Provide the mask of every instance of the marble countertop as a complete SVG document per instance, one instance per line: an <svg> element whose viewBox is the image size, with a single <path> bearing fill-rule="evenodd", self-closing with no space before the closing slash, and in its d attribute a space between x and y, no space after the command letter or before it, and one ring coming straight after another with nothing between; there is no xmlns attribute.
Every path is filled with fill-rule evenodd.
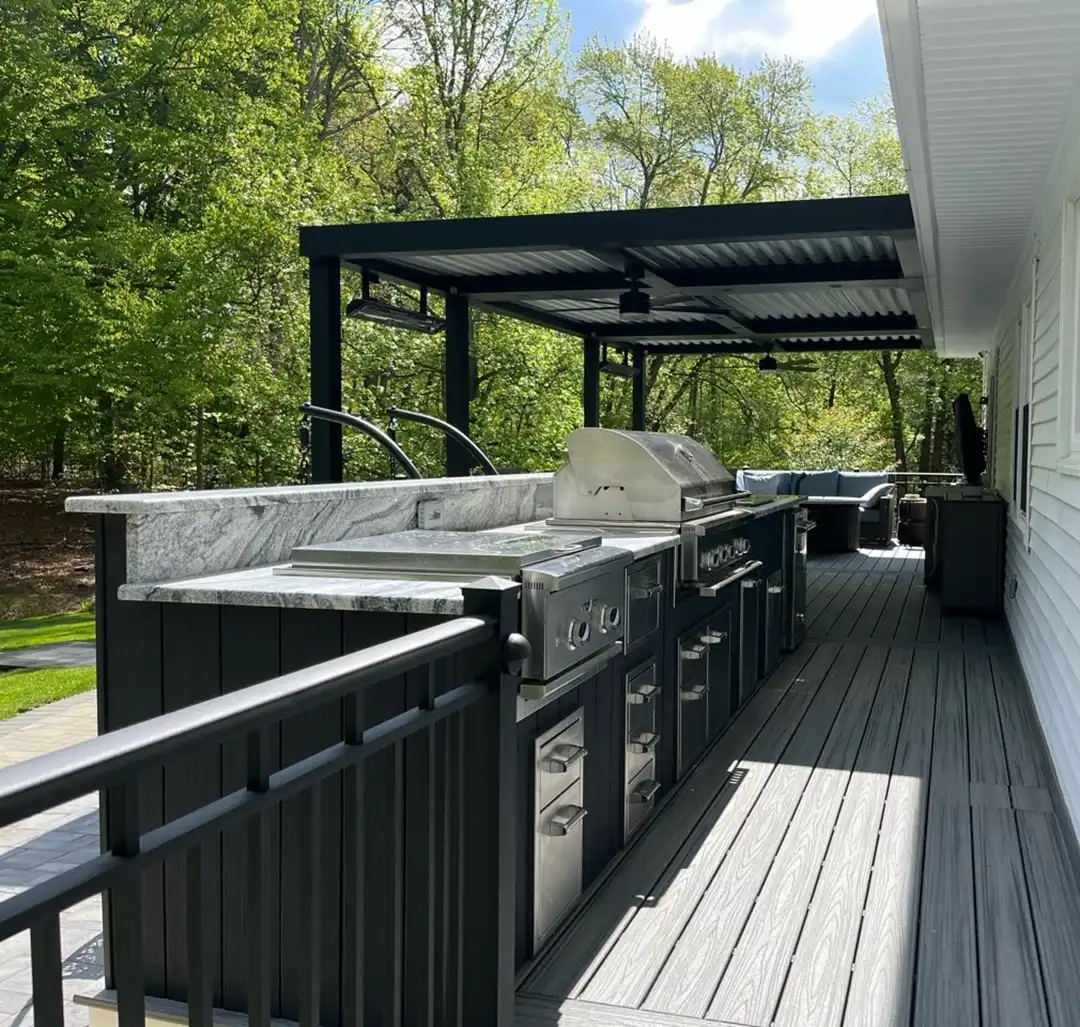
<svg viewBox="0 0 1080 1027"><path fill-rule="evenodd" d="M432 614L450 616L462 613L463 599L460 583L449 582L283 574L275 572L287 562L194 577L168 582L126 584L118 590L122 600L162 602ZM603 546L629 552L638 560L674 547L680 542L676 531L629 531L601 534ZM494 533L546 532L559 531L582 533L582 529L554 528L543 520L490 529ZM755 519L800 503L799 497L778 497L776 501L749 508Z"/></svg>
<svg viewBox="0 0 1080 1027"><path fill-rule="evenodd" d="M113 494L69 497L65 503L66 511L95 514L124 514L128 515L207 511L229 508L260 507L293 504L308 504L324 500L340 501L380 495L400 496L402 491L440 495L504 488L509 485L549 483L554 478L550 472L492 476L473 476L457 478L433 478L243 488L127 494Z"/></svg>

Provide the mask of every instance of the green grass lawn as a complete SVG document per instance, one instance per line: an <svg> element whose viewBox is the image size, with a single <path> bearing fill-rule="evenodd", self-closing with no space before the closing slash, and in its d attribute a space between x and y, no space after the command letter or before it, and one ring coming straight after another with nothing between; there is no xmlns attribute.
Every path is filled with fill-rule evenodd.
<svg viewBox="0 0 1080 1027"><path fill-rule="evenodd" d="M93 611L47 615L14 621L0 621L0 650L5 650L50 643L91 640L95 639L95 615Z"/></svg>
<svg viewBox="0 0 1080 1027"><path fill-rule="evenodd" d="M96 683L96 671L94 667L82 668L30 670L0 673L0 720L6 720L17 714L54 701L93 689Z"/></svg>

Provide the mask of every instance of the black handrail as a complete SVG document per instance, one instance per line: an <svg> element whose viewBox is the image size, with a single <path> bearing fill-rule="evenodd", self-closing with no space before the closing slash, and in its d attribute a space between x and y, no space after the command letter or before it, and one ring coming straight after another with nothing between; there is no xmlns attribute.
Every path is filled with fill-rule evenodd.
<svg viewBox="0 0 1080 1027"><path fill-rule="evenodd" d="M495 637L495 621L485 617L458 617L386 642L202 702L0 770L0 827L5 827L67 801L114 784L132 771L220 740L266 721L293 715L339 697L352 690L363 689Z"/></svg>
<svg viewBox="0 0 1080 1027"><path fill-rule="evenodd" d="M354 428L366 434L381 444L402 467L408 477L415 479L423 478L422 474L395 441L379 428L367 421L350 414L321 407L306 402L299 407L303 413L313 417Z"/></svg>
<svg viewBox="0 0 1080 1027"><path fill-rule="evenodd" d="M468 435L453 425L435 416L420 412L403 409L391 406L386 411L391 418L399 417L436 428L461 445L483 468L486 475L499 475L499 471L488 457Z"/></svg>

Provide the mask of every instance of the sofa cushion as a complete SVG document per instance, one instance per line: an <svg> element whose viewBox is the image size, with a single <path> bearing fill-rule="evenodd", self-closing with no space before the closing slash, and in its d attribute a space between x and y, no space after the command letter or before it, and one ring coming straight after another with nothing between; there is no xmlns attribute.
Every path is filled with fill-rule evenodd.
<svg viewBox="0 0 1080 1027"><path fill-rule="evenodd" d="M865 472L843 471L839 473L839 478L837 495L852 498L862 498L872 487L887 483L887 474L879 472Z"/></svg>
<svg viewBox="0 0 1080 1027"><path fill-rule="evenodd" d="M829 470L821 471L809 470L805 471L792 472L794 491L803 496L814 497L836 496L839 477L839 472L835 470Z"/></svg>
<svg viewBox="0 0 1080 1027"><path fill-rule="evenodd" d="M783 495L788 493L790 488L791 475L789 471L767 470L739 470L736 475L736 488L755 494L770 495Z"/></svg>

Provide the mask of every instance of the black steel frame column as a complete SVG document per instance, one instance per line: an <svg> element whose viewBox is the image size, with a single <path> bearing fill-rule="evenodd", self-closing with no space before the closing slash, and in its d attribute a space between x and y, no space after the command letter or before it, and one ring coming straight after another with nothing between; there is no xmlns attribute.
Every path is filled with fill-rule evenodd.
<svg viewBox="0 0 1080 1027"><path fill-rule="evenodd" d="M340 263L338 258L311 258L309 269L310 341L310 391L312 404L339 411L342 405L341 334L341 284ZM311 478L316 483L342 482L343 478L342 431L341 425L317 419L311 419Z"/></svg>
<svg viewBox="0 0 1080 1027"><path fill-rule="evenodd" d="M468 436L470 427L470 369L471 323L468 296L452 294L447 296L445 305L444 402L445 420ZM453 477L469 475L472 467L472 457L459 445L447 438L445 463L447 476Z"/></svg>
<svg viewBox="0 0 1080 1027"><path fill-rule="evenodd" d="M632 430L639 431L645 431L647 350L641 346L634 346L632 352L632 365L637 373L632 381Z"/></svg>
<svg viewBox="0 0 1080 1027"><path fill-rule="evenodd" d="M594 337L585 337L584 342L583 403L584 421L584 427L599 427L600 390L600 341Z"/></svg>

